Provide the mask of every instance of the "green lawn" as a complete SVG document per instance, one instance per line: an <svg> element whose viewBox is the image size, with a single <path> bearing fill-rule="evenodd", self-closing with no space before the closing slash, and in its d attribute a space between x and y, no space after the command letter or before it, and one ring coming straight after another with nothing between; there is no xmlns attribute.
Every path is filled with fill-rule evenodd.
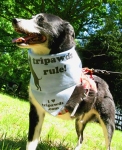
<svg viewBox="0 0 122 150"><path fill-rule="evenodd" d="M0 150L25 150L26 141L27 137L28 129L28 121L29 103L23 100L15 99L15 98L0 94ZM57 119L49 115L46 115L45 121L43 125L42 134L41 132L42 138L42 143L41 141L37 149L38 150L72 150L76 144L77 142L77 137L75 131L74 125L74 121L63 121L59 119ZM102 129L99 124L95 123L89 123L85 129L84 136L84 141L81 150L105 150L105 144ZM122 132L118 131L115 131L112 142L112 150L122 150Z"/></svg>

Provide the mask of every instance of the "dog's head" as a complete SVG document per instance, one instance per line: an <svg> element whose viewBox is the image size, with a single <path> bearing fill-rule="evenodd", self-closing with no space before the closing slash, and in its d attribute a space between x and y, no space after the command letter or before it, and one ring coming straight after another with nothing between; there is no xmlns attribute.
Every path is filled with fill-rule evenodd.
<svg viewBox="0 0 122 150"><path fill-rule="evenodd" d="M13 44L14 43L18 44L16 45L22 48L30 48L32 49L34 53L41 54L54 54L68 50L74 46L75 45L74 38L75 35L74 30L70 23L66 21L63 20L57 16L51 14L41 13L33 17L31 18L33 19L22 19L14 18L12 23L15 30L15 31L24 35L26 36L22 37L13 40Z"/></svg>

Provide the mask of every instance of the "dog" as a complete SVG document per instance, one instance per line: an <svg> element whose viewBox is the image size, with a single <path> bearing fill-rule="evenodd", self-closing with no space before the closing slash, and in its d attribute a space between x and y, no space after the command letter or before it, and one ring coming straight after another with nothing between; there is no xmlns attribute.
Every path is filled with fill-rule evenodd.
<svg viewBox="0 0 122 150"><path fill-rule="evenodd" d="M106 82L98 76L92 75L92 79L89 75L85 75L82 70L81 63L76 53L75 48L75 34L74 29L70 23L64 20L57 16L50 14L45 13L41 13L34 16L30 20L14 18L12 22L15 31L26 35L25 37L15 38L12 42L17 44L18 47L23 48L29 48L29 58L33 63L31 65L31 69L40 70L38 74L38 79L41 78L40 83L41 86L40 91L37 89L33 89L34 85L33 70L31 77L29 93L30 103L29 124L28 141L26 146L26 150L36 150L39 140L39 138L46 111L59 118L68 120L69 119L75 119L75 123L76 131L78 137L78 141L75 150L80 150L83 140L83 132L85 127L88 122L92 120L97 118L101 125L105 136L106 149L110 150L111 142L115 127L115 106L112 95ZM68 94L64 91L64 86L68 87ZM62 91L61 92L55 93L58 88ZM35 67L41 64L41 67L37 68ZM41 103L38 99L43 99ZM40 95L37 96L38 91ZM49 94L52 92L54 94Z"/></svg>

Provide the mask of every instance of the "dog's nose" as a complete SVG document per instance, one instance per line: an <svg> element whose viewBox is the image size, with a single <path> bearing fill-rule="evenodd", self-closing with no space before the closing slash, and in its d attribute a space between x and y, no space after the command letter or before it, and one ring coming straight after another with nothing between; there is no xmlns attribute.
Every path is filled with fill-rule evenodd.
<svg viewBox="0 0 122 150"><path fill-rule="evenodd" d="M15 17L12 21L13 24L17 24L17 22L18 22L16 18Z"/></svg>

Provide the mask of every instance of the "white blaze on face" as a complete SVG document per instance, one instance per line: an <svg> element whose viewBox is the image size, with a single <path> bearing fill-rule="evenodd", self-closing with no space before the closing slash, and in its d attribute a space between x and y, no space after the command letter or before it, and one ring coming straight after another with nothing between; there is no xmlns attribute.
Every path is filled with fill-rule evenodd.
<svg viewBox="0 0 122 150"><path fill-rule="evenodd" d="M27 20L25 19L18 19L18 22L19 28L23 30L28 32L29 34L29 32L32 33L39 33L39 30L37 25L34 20L34 19Z"/></svg>

